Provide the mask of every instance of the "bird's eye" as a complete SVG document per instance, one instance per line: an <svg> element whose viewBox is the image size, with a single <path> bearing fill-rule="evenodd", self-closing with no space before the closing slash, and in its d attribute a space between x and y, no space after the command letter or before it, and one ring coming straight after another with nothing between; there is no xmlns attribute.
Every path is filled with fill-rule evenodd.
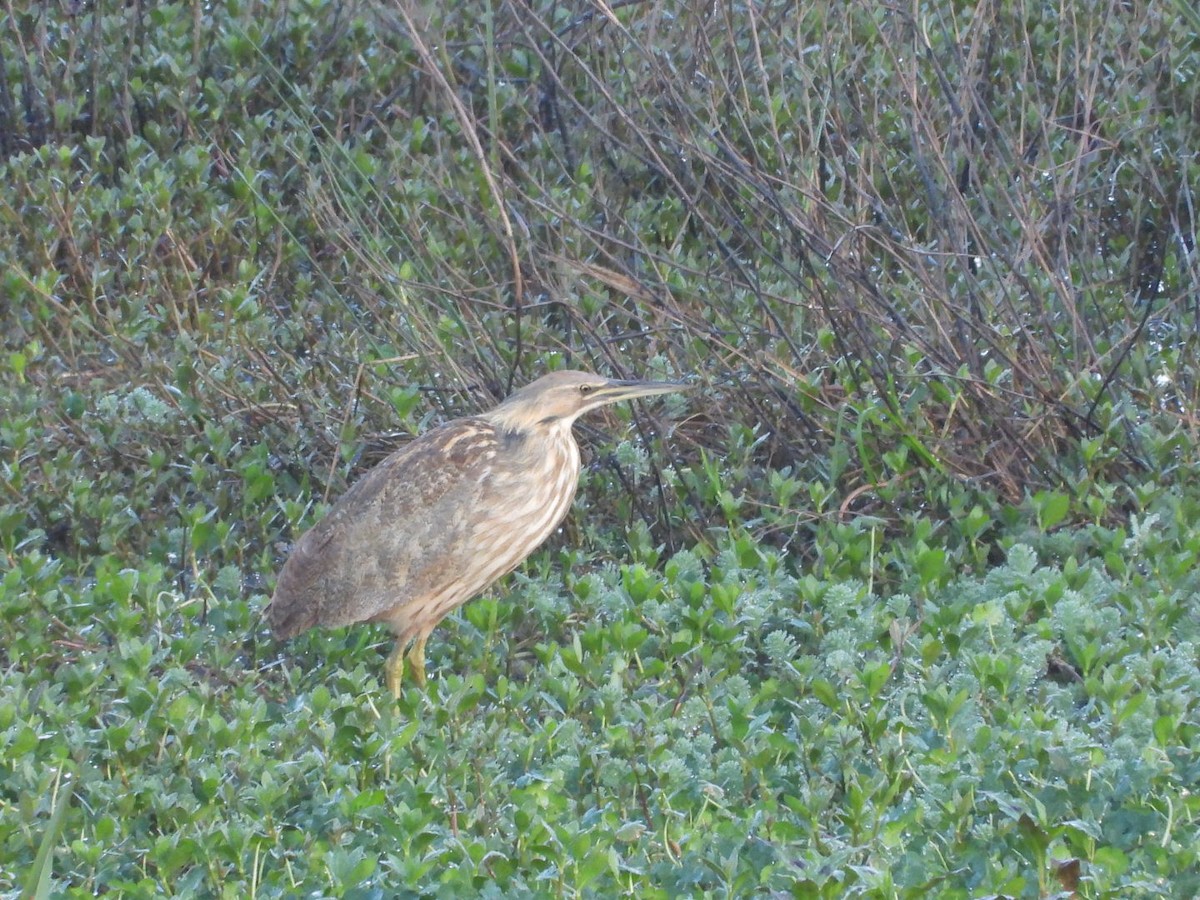
<svg viewBox="0 0 1200 900"><path fill-rule="evenodd" d="M582 395L587 395L591 393L594 389L592 385L584 384L579 386L579 390Z"/></svg>

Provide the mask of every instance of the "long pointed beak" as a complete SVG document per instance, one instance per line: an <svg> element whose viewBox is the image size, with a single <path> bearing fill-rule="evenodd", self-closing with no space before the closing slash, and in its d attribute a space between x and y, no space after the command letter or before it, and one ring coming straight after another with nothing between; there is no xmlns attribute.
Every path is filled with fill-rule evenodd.
<svg viewBox="0 0 1200 900"><path fill-rule="evenodd" d="M593 395L597 403L610 403L637 398L682 391L691 389L692 385L679 382L624 380L610 380L597 389Z"/></svg>

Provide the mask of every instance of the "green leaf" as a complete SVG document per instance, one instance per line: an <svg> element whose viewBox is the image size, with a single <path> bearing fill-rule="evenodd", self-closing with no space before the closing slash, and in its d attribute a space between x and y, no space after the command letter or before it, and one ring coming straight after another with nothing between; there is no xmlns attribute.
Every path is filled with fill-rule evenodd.
<svg viewBox="0 0 1200 900"><path fill-rule="evenodd" d="M1048 532L1064 520L1070 508L1070 499L1068 495L1062 493L1042 491L1034 495L1034 505L1037 511L1039 528L1044 532Z"/></svg>

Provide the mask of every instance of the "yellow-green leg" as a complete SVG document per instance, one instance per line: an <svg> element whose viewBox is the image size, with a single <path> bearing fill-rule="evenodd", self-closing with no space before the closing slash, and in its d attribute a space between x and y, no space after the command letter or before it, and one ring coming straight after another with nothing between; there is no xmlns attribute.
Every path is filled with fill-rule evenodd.
<svg viewBox="0 0 1200 900"><path fill-rule="evenodd" d="M426 687L425 657L425 646L428 634L422 632L413 642L408 655L414 681L422 688Z"/></svg>
<svg viewBox="0 0 1200 900"><path fill-rule="evenodd" d="M399 698L405 669L405 642L397 641L384 666L385 684L394 697ZM417 636L408 647L408 657L412 678L419 687L424 688L426 684L425 661L425 646L428 634L424 633Z"/></svg>
<svg viewBox="0 0 1200 900"><path fill-rule="evenodd" d="M395 698L399 698L404 669L404 652L405 646L402 642L397 641L384 666L385 682L387 688Z"/></svg>

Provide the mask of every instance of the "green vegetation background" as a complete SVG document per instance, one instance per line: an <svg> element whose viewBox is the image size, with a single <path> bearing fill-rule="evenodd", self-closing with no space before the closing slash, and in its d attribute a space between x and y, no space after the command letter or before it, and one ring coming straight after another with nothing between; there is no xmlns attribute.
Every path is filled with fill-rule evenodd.
<svg viewBox="0 0 1200 900"><path fill-rule="evenodd" d="M410 896L1185 897L1200 894L1200 671L1196 192L1200 170L1200 14L1179 2L845 4L634 2L171 2L0 4L0 894L7 896ZM578 429L589 464L564 532L506 583L447 620L430 645L431 687L392 703L377 683L388 636L368 627L272 642L258 619L287 544L358 474L423 428L488 406L540 372L569 365L623 376L688 377L698 391L596 416Z"/></svg>

